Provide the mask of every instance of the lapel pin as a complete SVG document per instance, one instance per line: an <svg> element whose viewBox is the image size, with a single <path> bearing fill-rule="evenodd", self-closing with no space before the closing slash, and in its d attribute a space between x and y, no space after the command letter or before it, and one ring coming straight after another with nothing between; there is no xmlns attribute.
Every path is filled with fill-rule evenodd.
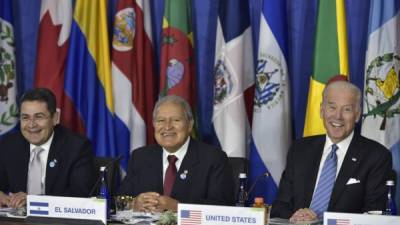
<svg viewBox="0 0 400 225"><path fill-rule="evenodd" d="M49 166L52 168L56 165L57 161L55 158L54 160L50 161Z"/></svg>
<svg viewBox="0 0 400 225"><path fill-rule="evenodd" d="M352 161L355 162L358 160L356 158L352 158Z"/></svg>
<svg viewBox="0 0 400 225"><path fill-rule="evenodd" d="M180 174L180 178L183 180L185 180L187 178L188 170L184 170L184 172Z"/></svg>

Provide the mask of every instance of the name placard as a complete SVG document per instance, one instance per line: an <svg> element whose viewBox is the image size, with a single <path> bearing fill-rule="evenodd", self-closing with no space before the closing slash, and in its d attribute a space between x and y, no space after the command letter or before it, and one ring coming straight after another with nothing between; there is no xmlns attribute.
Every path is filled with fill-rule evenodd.
<svg viewBox="0 0 400 225"><path fill-rule="evenodd" d="M65 197L52 196L38 195L27 195L27 216L44 217L74 219L95 220L99 220L106 224L106 199L87 198Z"/></svg>
<svg viewBox="0 0 400 225"><path fill-rule="evenodd" d="M324 225L341 225L339 224L346 225L367 225L388 224L400 224L400 216L393 216L379 215L361 214L345 213L341 213L325 212L324 215Z"/></svg>
<svg viewBox="0 0 400 225"><path fill-rule="evenodd" d="M220 224L218 225L243 225L247 224L256 225L265 225L265 208L236 207L226 206L202 205L188 204L178 204L178 225L191 225L195 224L210 225Z"/></svg>

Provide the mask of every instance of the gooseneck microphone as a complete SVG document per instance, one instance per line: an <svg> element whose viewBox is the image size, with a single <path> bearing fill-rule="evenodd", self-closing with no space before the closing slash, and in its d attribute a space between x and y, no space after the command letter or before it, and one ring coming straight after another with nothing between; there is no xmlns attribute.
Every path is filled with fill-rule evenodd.
<svg viewBox="0 0 400 225"><path fill-rule="evenodd" d="M269 173L267 172L266 172L262 174L258 176L257 176L255 180L250 187L246 195L246 202L247 202L249 197L256 185L259 181L261 179L267 177L269 177Z"/></svg>
<svg viewBox="0 0 400 225"><path fill-rule="evenodd" d="M112 165L116 162L120 161L123 157L123 155L120 155L118 156L114 159L113 159L104 166L106 171L111 165ZM98 177L97 178L97 179L90 192L89 193L89 197L91 197L96 189L96 188L101 180L101 177L102 179L101 172ZM98 169L97 167L96 169ZM109 182L111 182L110 180Z"/></svg>

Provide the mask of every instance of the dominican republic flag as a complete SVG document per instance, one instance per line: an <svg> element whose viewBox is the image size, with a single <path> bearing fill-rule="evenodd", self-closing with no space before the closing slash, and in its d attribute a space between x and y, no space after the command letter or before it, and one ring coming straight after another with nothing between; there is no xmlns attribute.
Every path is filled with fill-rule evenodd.
<svg viewBox="0 0 400 225"><path fill-rule="evenodd" d="M151 35L151 25L150 2L146 0L122 0L118 2L114 23L112 47L112 71L113 91L115 110L115 132L117 132L116 139L117 150L119 155L123 155L122 165L126 170L128 163L130 151L153 142L152 110L155 99L153 51Z"/></svg>
<svg viewBox="0 0 400 225"><path fill-rule="evenodd" d="M260 29L259 34L257 64L255 82L256 86L255 91L252 133L253 140L251 146L249 158L250 164L250 170L249 183L254 183L257 177L269 171L270 177L264 180L260 180L251 194L250 199L256 196L264 196L267 202L271 203L275 198L280 179L285 166L287 149L288 149L291 141L291 124L289 102L289 79L286 59L287 57L287 40L286 2L279 0L264 0L262 6L262 11L260 15Z"/></svg>
<svg viewBox="0 0 400 225"><path fill-rule="evenodd" d="M29 202L29 214L34 215L48 215L49 213L49 203L47 202Z"/></svg>
<svg viewBox="0 0 400 225"><path fill-rule="evenodd" d="M238 0L231 0L229 1L221 1L218 10L218 15L214 70L214 103L212 120L218 140L223 150L227 153L229 157L246 157L249 148L250 132L249 120L247 115L244 92L254 84L254 73L252 43L252 36L250 26L249 8L248 1Z"/></svg>
<svg viewBox="0 0 400 225"><path fill-rule="evenodd" d="M18 109L16 97L17 96L16 63L13 20L12 0L0 0L0 46L1 50L0 55L0 89L2 90L0 94L0 137L4 134L16 127L18 119Z"/></svg>
<svg viewBox="0 0 400 225"><path fill-rule="evenodd" d="M40 22L38 36L35 82L35 87L45 87L51 90L56 95L57 105L61 112L61 118L68 116L67 114L63 113L64 83L64 77L68 46L68 42L70 34L72 18L72 2L69 0L41 0ZM63 123L63 119L60 120L66 127L75 128L67 123ZM68 100L67 104L72 104Z"/></svg>
<svg viewBox="0 0 400 225"><path fill-rule="evenodd" d="M399 81L400 69L400 0L387 0L383 1L377 0L373 0L370 5L369 30L369 35L366 56L364 92L363 100L362 135L375 140L386 146L391 151L393 159L393 168L397 172L396 199L397 205L400 205L400 101L400 85Z"/></svg>
<svg viewBox="0 0 400 225"><path fill-rule="evenodd" d="M101 156L114 157L118 155L115 144L114 123L114 111L109 43L107 23L107 0L76 0L70 36L65 76L65 98L70 101L74 107L68 110L64 109L62 113L66 113L70 115L74 115L73 120L69 121L72 124L78 124L81 120L86 134L92 141L94 150L97 156Z"/></svg>

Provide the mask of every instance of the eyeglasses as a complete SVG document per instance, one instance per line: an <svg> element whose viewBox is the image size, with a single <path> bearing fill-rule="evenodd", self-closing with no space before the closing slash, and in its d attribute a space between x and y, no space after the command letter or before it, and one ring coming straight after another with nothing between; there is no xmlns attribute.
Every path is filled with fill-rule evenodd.
<svg viewBox="0 0 400 225"><path fill-rule="evenodd" d="M21 123L29 123L31 122L36 123L40 123L50 118L50 115L47 115L40 113L38 114L33 115L33 117L32 117L28 115L21 115L20 118Z"/></svg>

